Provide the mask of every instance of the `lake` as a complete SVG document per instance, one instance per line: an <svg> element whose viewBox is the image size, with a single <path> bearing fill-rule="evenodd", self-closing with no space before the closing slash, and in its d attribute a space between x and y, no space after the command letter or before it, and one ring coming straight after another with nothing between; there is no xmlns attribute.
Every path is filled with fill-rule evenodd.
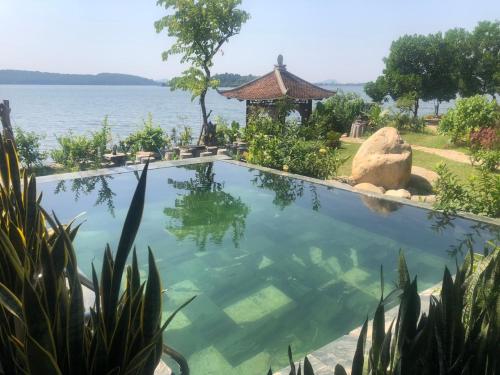
<svg viewBox="0 0 500 375"><path fill-rule="evenodd" d="M172 127L190 125L197 136L202 121L201 111L197 100L191 101L190 93L179 91L170 91L169 87L149 86L65 86L43 85L0 85L0 100L10 99L13 124L27 130L45 134L42 146L44 150L56 147L57 143L56 137L71 130L75 133L86 133L98 129L104 117L109 116L114 144L138 128L150 112L155 122L169 132ZM229 121L237 121L243 124L245 120L245 103L225 98L212 90L207 96L207 107L213 111L211 119L220 116ZM363 85L324 86L331 90L341 90L345 92L354 92L368 99L363 90ZM420 114L433 113L433 103L421 103ZM447 106L444 102L441 107L443 112Z"/></svg>

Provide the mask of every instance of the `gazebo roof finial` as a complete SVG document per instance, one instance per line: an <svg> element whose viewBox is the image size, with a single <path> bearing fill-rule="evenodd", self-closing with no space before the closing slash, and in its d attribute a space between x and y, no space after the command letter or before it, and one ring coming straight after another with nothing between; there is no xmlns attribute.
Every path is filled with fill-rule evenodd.
<svg viewBox="0 0 500 375"><path fill-rule="evenodd" d="M286 65L283 64L283 55L281 54L279 54L277 60L277 65L275 65L275 69L276 68L279 70L286 70Z"/></svg>

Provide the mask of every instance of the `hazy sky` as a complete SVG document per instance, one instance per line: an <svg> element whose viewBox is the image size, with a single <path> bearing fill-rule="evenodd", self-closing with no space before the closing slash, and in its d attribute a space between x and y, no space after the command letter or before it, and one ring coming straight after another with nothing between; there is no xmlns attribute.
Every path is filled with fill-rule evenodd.
<svg viewBox="0 0 500 375"><path fill-rule="evenodd" d="M315 0L243 0L242 7L251 14L251 18L216 58L214 72L225 72L263 74L271 70L278 54L282 53L289 70L309 80L335 79L341 82L362 82L376 78L383 68L382 58L387 55L391 41L405 33L432 33L454 27L473 28L478 21L500 18L500 1L496 0ZM163 63L160 54L172 41L165 35L157 35L152 24L166 12L156 5L156 0L0 0L0 33L2 37L0 53L0 69L21 69L68 73L88 73L111 72L135 74L156 79L173 77L184 70L176 58Z"/></svg>

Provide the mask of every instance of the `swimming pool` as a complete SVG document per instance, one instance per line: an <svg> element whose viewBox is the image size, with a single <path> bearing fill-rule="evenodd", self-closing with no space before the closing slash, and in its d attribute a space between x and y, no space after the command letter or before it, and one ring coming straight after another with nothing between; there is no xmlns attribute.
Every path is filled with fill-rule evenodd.
<svg viewBox="0 0 500 375"><path fill-rule="evenodd" d="M380 293L379 270L383 266L387 289L395 277L399 250L403 249L412 275L417 274L421 291L441 280L444 264L454 269L455 261L472 241L479 251L486 241L499 236L499 227L461 218L449 219L426 210L258 170L219 161L218 162L150 170L143 219L136 242L142 276L147 272L147 244L153 248L166 293L164 297L165 315L193 295L199 296L177 316L165 334L166 341L187 357L193 374L265 374L270 364L276 370L287 365L286 349L290 343L297 358L322 346L341 336L360 324L376 307ZM92 261L100 270L103 250L107 241L115 248L139 174L130 172L110 175L40 183L45 208L56 212L60 220L67 221L83 212L83 224L74 243L80 268L89 275Z"/></svg>

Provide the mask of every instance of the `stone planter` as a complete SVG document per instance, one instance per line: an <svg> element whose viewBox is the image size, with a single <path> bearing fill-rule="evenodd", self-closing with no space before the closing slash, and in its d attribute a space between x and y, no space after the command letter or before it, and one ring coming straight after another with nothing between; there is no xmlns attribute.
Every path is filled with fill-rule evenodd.
<svg viewBox="0 0 500 375"><path fill-rule="evenodd" d="M207 152L209 152L213 155L217 155L218 147L219 146L207 146L206 148Z"/></svg>
<svg viewBox="0 0 500 375"><path fill-rule="evenodd" d="M175 152L173 151L167 151L166 153L165 151L164 160L170 161L168 160L174 160L174 158Z"/></svg>
<svg viewBox="0 0 500 375"><path fill-rule="evenodd" d="M180 160L188 159L193 158L193 153L191 152L181 152L180 155Z"/></svg>

